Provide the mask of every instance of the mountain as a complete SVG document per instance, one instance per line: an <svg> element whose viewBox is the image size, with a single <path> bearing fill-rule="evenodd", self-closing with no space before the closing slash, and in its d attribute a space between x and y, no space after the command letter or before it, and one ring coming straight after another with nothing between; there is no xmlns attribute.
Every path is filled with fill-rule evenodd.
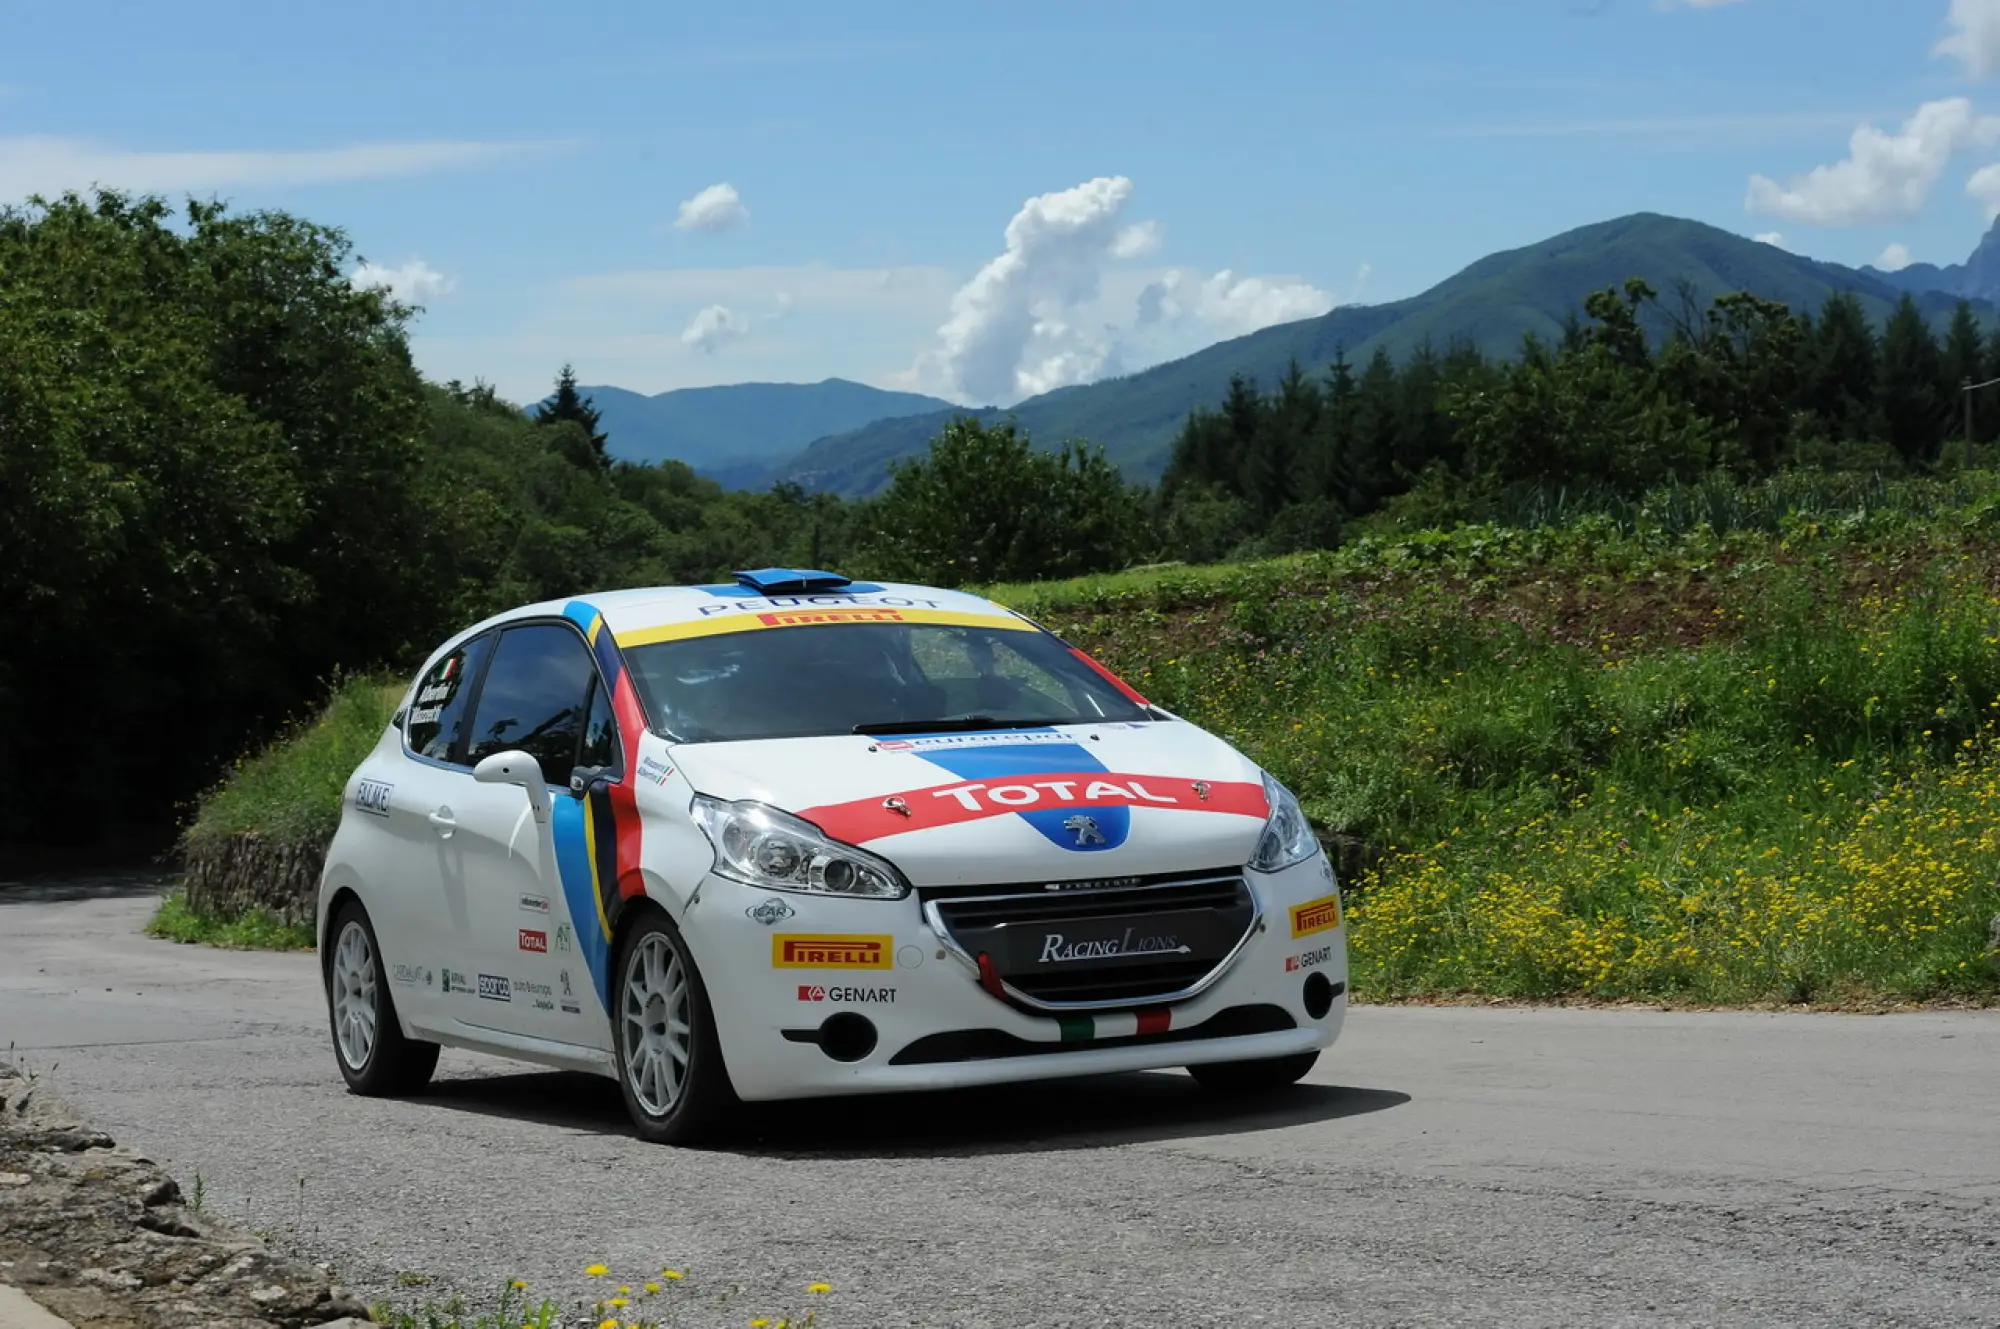
<svg viewBox="0 0 2000 1329"><path fill-rule="evenodd" d="M614 386L578 386L600 412L600 425L613 458L638 462L680 460L729 484L753 485L766 480L770 464L796 453L818 438L856 429L873 421L947 409L950 404L935 397L881 390L840 378L814 383L752 383L675 390L647 396Z"/></svg>
<svg viewBox="0 0 2000 1329"><path fill-rule="evenodd" d="M850 495L871 494L884 483L887 461L919 451L956 414L1014 420L1042 445L1079 437L1099 445L1133 479L1156 479L1166 464L1171 443L1192 408L1219 403L1232 374L1242 373L1270 387L1294 358L1310 371L1325 367L1342 347L1357 366L1380 346L1399 359L1427 340L1439 349L1464 338L1496 358L1517 354L1525 333L1553 341L1590 292L1645 277L1669 308L1678 308L1677 284L1684 281L1704 308L1715 296L1743 289L1801 310L1816 309L1834 292L1853 292L1873 319L1884 320L1904 290L1877 274L1813 260L1697 222L1647 213L1587 226L1529 246L1488 256L1420 295L1387 305L1340 307L1321 317L1270 327L1135 374L1036 396L1008 410L944 411L877 421L817 441L773 470L771 475ZM1956 303L1951 293L1912 292L1927 312L1942 319Z"/></svg>
<svg viewBox="0 0 2000 1329"><path fill-rule="evenodd" d="M1936 292L1973 299L2000 301L2000 219L1996 221L1965 263L1940 267L1933 264L1912 264L1892 272L1865 265L1862 272L1897 290L1915 293Z"/></svg>

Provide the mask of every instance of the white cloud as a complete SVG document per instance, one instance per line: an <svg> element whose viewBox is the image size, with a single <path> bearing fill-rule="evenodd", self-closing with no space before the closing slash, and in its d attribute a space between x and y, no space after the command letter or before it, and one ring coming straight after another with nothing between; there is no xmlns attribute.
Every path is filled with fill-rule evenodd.
<svg viewBox="0 0 2000 1329"><path fill-rule="evenodd" d="M1005 227L1005 251L990 261L952 297L950 318L939 328L933 357L954 389L977 401L999 403L1096 377L1116 358L1112 340L1073 325L1067 315L1096 300L1104 270L1120 257L1157 242L1157 228L1121 225L1121 215L1133 188L1129 177L1098 177L1073 188L1029 198Z"/></svg>
<svg viewBox="0 0 2000 1329"><path fill-rule="evenodd" d="M1753 238L1757 243L1767 244L1782 249L1788 249L1783 234L1777 231L1769 231L1756 234Z"/></svg>
<svg viewBox="0 0 2000 1329"><path fill-rule="evenodd" d="M234 186L304 185L411 176L505 161L561 145L548 143L443 141L394 142L354 145L340 148L273 151L211 151L135 152L77 138L51 136L0 136L0 199L20 199L32 194L56 195L68 190L85 191L97 186L143 193L198 192Z"/></svg>
<svg viewBox="0 0 2000 1329"><path fill-rule="evenodd" d="M1851 136L1849 157L1834 164L1820 166L1782 186L1761 174L1752 176L1745 204L1749 210L1814 225L1852 225L1909 219L1918 213L1953 153L2000 139L2000 118L1976 115L1969 100L1958 98L1923 104L1893 136L1867 124L1857 128Z"/></svg>
<svg viewBox="0 0 2000 1329"><path fill-rule="evenodd" d="M1990 76L2000 71L2000 0L1952 0L1946 22L1954 31L1933 46L1932 55L1957 59L1967 75L1977 78Z"/></svg>
<svg viewBox="0 0 2000 1329"><path fill-rule="evenodd" d="M1909 266L1912 261L1912 255L1907 245L1899 242L1888 244L1873 265L1883 271L1896 272Z"/></svg>
<svg viewBox="0 0 2000 1329"><path fill-rule="evenodd" d="M455 289L456 279L441 272L419 259L412 260L394 268L369 262L362 263L351 275L350 280L356 287L377 287L385 289L396 301L406 304L420 304L426 300L448 296Z"/></svg>
<svg viewBox="0 0 2000 1329"><path fill-rule="evenodd" d="M1309 283L1239 276L1226 269L1207 278L1185 268L1167 271L1139 294L1137 319L1139 326L1171 325L1195 318L1221 338L1241 335L1272 325L1322 315L1337 304L1332 296ZM1365 266L1356 283L1365 283L1367 272Z"/></svg>
<svg viewBox="0 0 2000 1329"><path fill-rule="evenodd" d="M1992 164L1976 170L1966 183L1965 192L1981 202L1985 210L1986 217L1990 221L2000 216L2000 164Z"/></svg>
<svg viewBox="0 0 2000 1329"><path fill-rule="evenodd" d="M675 223L677 230L726 231L747 222L750 213L731 184L725 182L706 187L679 205L678 217Z"/></svg>
<svg viewBox="0 0 2000 1329"><path fill-rule="evenodd" d="M1122 260L1144 257L1156 252L1163 241L1163 229L1157 221L1147 220L1126 228L1115 237L1112 247L1112 257Z"/></svg>
<svg viewBox="0 0 2000 1329"><path fill-rule="evenodd" d="M697 313L680 335L681 344L712 354L724 343L749 331L749 319L720 304L707 306Z"/></svg>

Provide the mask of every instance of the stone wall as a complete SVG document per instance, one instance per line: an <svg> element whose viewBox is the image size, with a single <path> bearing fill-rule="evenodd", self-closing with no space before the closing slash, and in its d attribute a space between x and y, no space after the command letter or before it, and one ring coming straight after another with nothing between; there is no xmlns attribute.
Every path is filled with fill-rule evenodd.
<svg viewBox="0 0 2000 1329"><path fill-rule="evenodd" d="M192 910L208 917L235 918L253 909L262 909L291 924L310 924L314 918L318 887L328 843L325 839L296 840L268 837L255 831L188 842L184 854L186 901Z"/></svg>
<svg viewBox="0 0 2000 1329"><path fill-rule="evenodd" d="M366 1329L368 1309L316 1266L273 1249L267 1242L188 1207L176 1182L154 1163L93 1127L17 1066L0 1060L0 1282L20 1288L35 1301L82 1329L175 1329L197 1325L216 1329Z"/></svg>

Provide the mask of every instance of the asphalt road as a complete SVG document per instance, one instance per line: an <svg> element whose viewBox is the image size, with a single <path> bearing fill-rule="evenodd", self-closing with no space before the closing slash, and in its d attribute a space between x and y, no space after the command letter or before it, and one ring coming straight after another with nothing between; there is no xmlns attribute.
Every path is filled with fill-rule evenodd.
<svg viewBox="0 0 2000 1329"><path fill-rule="evenodd" d="M1307 1085L1254 1111L1218 1106L1179 1074L1146 1074L979 1095L810 1103L757 1111L752 1143L701 1153L644 1146L628 1135L613 1085L447 1051L431 1093L402 1103L348 1096L334 1067L312 958L176 947L138 934L153 902L139 883L0 884L0 1039L119 1139L143 1147L218 1211L301 1247L367 1295L410 1299L520 1276L553 1293L583 1289L592 1260L634 1276L667 1263L690 1271L682 1290L749 1289L709 1323L739 1325L814 1278L837 1285L822 1326L932 1325L1913 1325L2000 1325L2000 1013L1870 1017L1359 1008Z"/></svg>

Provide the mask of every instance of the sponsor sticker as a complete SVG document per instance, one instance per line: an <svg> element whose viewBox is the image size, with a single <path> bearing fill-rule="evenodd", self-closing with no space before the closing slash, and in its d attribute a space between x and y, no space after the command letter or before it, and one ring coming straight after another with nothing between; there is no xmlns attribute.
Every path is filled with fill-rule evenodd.
<svg viewBox="0 0 2000 1329"><path fill-rule="evenodd" d="M559 973L559 986L561 991L560 1006L561 1011L566 1014L579 1014L581 1010L580 1004L576 1001L569 970L565 969Z"/></svg>
<svg viewBox="0 0 2000 1329"><path fill-rule="evenodd" d="M440 970L442 990L447 994L456 992L463 993L470 993L475 989L466 974L445 968Z"/></svg>
<svg viewBox="0 0 2000 1329"><path fill-rule="evenodd" d="M518 929L518 949L527 952L545 954L549 951L548 935L545 931L526 929Z"/></svg>
<svg viewBox="0 0 2000 1329"><path fill-rule="evenodd" d="M796 911L779 897L769 897L746 909L746 916L757 922L766 926L771 926L795 915Z"/></svg>
<svg viewBox="0 0 2000 1329"><path fill-rule="evenodd" d="M390 814L390 800L393 789L393 784L373 779L362 779L357 786L354 800L357 811L387 818Z"/></svg>
<svg viewBox="0 0 2000 1329"><path fill-rule="evenodd" d="M760 613L755 616L762 625L769 627L796 626L860 622L903 622L905 616L896 609L883 607L873 608L813 608Z"/></svg>
<svg viewBox="0 0 2000 1329"><path fill-rule="evenodd" d="M1129 927L1116 937L1072 940L1059 933L1045 934L1037 964L1068 963L1146 955L1183 955L1191 953L1191 948L1173 934L1146 934Z"/></svg>
<svg viewBox="0 0 2000 1329"><path fill-rule="evenodd" d="M1301 954L1287 957L1285 964L1285 972L1294 972L1314 968L1331 962L1333 955L1333 947L1329 945L1317 948Z"/></svg>
<svg viewBox="0 0 2000 1329"><path fill-rule="evenodd" d="M1296 939L1337 928L1341 923L1340 897L1337 893L1290 907L1291 935Z"/></svg>
<svg viewBox="0 0 2000 1329"><path fill-rule="evenodd" d="M397 964L392 967L392 975L395 982L414 985L421 984L428 987L434 985L434 977L431 970L423 967L403 964Z"/></svg>
<svg viewBox="0 0 2000 1329"><path fill-rule="evenodd" d="M893 987L881 988L811 985L799 985L797 991L799 1002L830 1002L848 1004L891 1004L895 1002L897 990Z"/></svg>
<svg viewBox="0 0 2000 1329"><path fill-rule="evenodd" d="M506 977L480 973L478 977L478 994L480 998L505 1002L512 1002L511 984Z"/></svg>
<svg viewBox="0 0 2000 1329"><path fill-rule="evenodd" d="M904 739L879 739L875 745L880 751L899 752L916 752L971 749L1000 746L1013 747L1041 744L1068 744L1078 741L1074 735L1048 731L1015 731L1011 732L932 736Z"/></svg>
<svg viewBox="0 0 2000 1329"><path fill-rule="evenodd" d="M558 925L555 931L555 949L557 953L570 953L573 949L573 932L570 924L564 923Z"/></svg>
<svg viewBox="0 0 2000 1329"><path fill-rule="evenodd" d="M889 970L893 968L893 937L886 935L821 935L775 934L772 940L772 963L774 968Z"/></svg>
<svg viewBox="0 0 2000 1329"><path fill-rule="evenodd" d="M657 785L663 785L674 773L675 767L650 756L641 759L638 768L638 776Z"/></svg>
<svg viewBox="0 0 2000 1329"><path fill-rule="evenodd" d="M546 915L550 910L550 902L547 896L523 893L519 897L519 907L522 911Z"/></svg>

